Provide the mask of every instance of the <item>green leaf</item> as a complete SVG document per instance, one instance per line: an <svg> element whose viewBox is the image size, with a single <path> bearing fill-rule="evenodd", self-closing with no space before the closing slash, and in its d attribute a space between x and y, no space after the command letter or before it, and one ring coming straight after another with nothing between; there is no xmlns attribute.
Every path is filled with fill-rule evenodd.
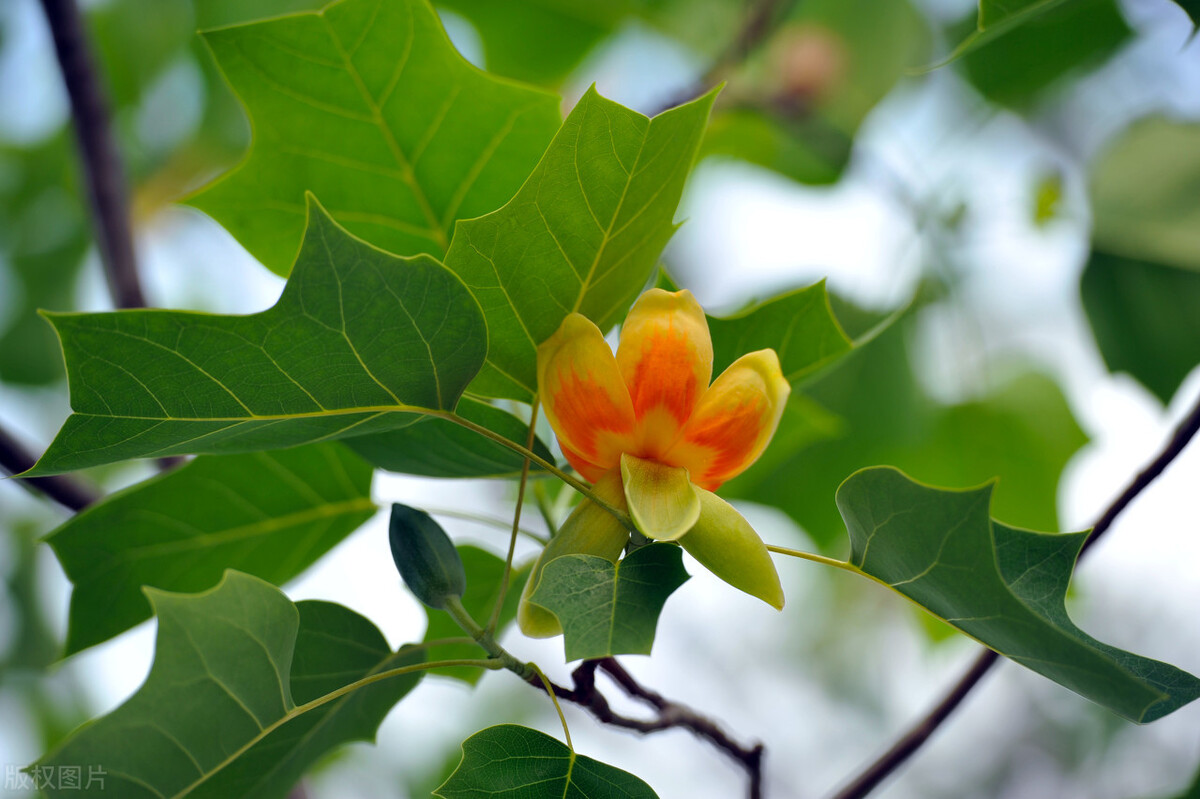
<svg viewBox="0 0 1200 799"><path fill-rule="evenodd" d="M774 349L779 357L784 376L793 385L851 351L854 346L832 313L824 281L809 287L785 293L726 318L707 317L714 348L714 374L718 374L744 353L766 348Z"/></svg>
<svg viewBox="0 0 1200 799"><path fill-rule="evenodd" d="M463 757L457 769L434 794L445 799L476 799L487 796L501 799L657 799L657 795L646 783L631 774L582 755L577 755L564 744L545 734L522 726L506 724L490 727L475 734L462 743Z"/></svg>
<svg viewBox="0 0 1200 799"><path fill-rule="evenodd" d="M1112 372L1122 371L1131 374L1165 404L1169 402L1184 379L1200 361L1200 272L1149 261L1138 260L1093 250L1082 277L1081 290L1084 308L1106 365Z"/></svg>
<svg viewBox="0 0 1200 799"><path fill-rule="evenodd" d="M300 14L205 33L205 40L253 120L254 142L242 166L192 199L193 203L219 221L258 259L277 273L286 274L304 230L306 190L320 196L338 222L357 235L394 253L443 255L457 221L494 211L515 193L536 163L560 123L556 96L493 78L474 68L457 53L426 0L342 0L317 13Z"/></svg>
<svg viewBox="0 0 1200 799"><path fill-rule="evenodd" d="M87 508L46 537L73 584L66 647L68 655L113 637L151 616L151 607L140 587L189 593L211 588L230 567L279 585L296 576L375 513L370 497L372 469L338 444L324 443L289 450L222 456L202 456L181 467L145 481Z"/></svg>
<svg viewBox="0 0 1200 799"><path fill-rule="evenodd" d="M389 528L389 541L395 565L406 585L419 600L429 607L443 609L449 599L462 597L466 582L464 566L455 547L443 529L427 513L395 502L392 506Z"/></svg>
<svg viewBox="0 0 1200 799"><path fill-rule="evenodd" d="M895 468L881 467L856 472L837 490L837 504L850 534L851 564L998 652L1130 720L1141 723L1159 719L1200 696L1200 680L1176 668L1100 643L1077 628L1066 613L1065 597L1076 558L1088 534L1045 534L1006 526L989 518L992 486L960 491L933 488L913 481Z"/></svg>
<svg viewBox="0 0 1200 799"><path fill-rule="evenodd" d="M703 142L701 157L716 156L731 156L772 170L801 183L818 185L835 184L849 160L852 148L852 138L822 120L807 116L794 117L755 108L734 108L714 115Z"/></svg>
<svg viewBox="0 0 1200 799"><path fill-rule="evenodd" d="M1187 15L1192 24L1194 36L1198 26L1200 26L1200 0L1173 0Z"/></svg>
<svg viewBox="0 0 1200 799"><path fill-rule="evenodd" d="M581 312L604 330L615 324L650 278L660 253L676 227L672 220L714 98L713 93L650 119L601 97L593 88L579 101L524 186L509 203L493 214L459 223L445 262L477 296L487 319L489 340L486 366L472 385L472 393L530 402L536 390L536 349L571 312Z"/></svg>
<svg viewBox="0 0 1200 799"><path fill-rule="evenodd" d="M422 410L450 411L482 362L486 349L485 324L474 298L456 277L427 256L404 260L384 253L345 233L313 202L308 232L291 278L275 307L250 316L220 316L183 312L146 310L49 316L63 342L74 412L31 473L47 474L139 457L260 450L398 428L414 422Z"/></svg>
<svg viewBox="0 0 1200 799"><path fill-rule="evenodd" d="M376 467L395 472L445 478L502 477L520 475L524 458L512 450L448 420L424 416L418 422L401 429L345 439L344 443ZM487 403L464 396L458 403L456 414L500 434L509 440L524 446L528 439L528 424L508 413ZM541 440L535 438L533 451L549 462L554 462L554 456ZM540 472L541 467L531 462L531 471Z"/></svg>
<svg viewBox="0 0 1200 799"><path fill-rule="evenodd" d="M48 792L51 797L190 797L282 799L306 768L331 748L350 740L370 740L389 709L417 684L419 672L384 679L315 707L311 703L372 673L422 662L421 651L391 653L381 634L369 621L343 607L323 602L291 603L279 590L256 578L230 570L218 586L204 594L186 595L147 590L159 620L154 664L142 688L113 712L77 730L64 744L39 762L38 766L70 765L103 770L104 779L88 789L62 788Z"/></svg>
<svg viewBox="0 0 1200 799"><path fill-rule="evenodd" d="M957 31L963 36L969 28L974 29L955 50L973 84L988 98L999 103L1015 106L1026 105L1042 91L1073 70L1093 66L1107 58L1133 34L1114 0L981 0L978 26L965 22Z"/></svg>
<svg viewBox="0 0 1200 799"><path fill-rule="evenodd" d="M1094 213L1093 250L1081 282L1082 301L1108 369L1130 373L1167 404L1183 380L1200 361L1200 208L1194 199L1200 175L1200 126L1153 117L1138 121L1109 147L1093 167L1090 190Z"/></svg>
<svg viewBox="0 0 1200 799"><path fill-rule="evenodd" d="M470 545L462 545L457 548L466 573L466 589L462 597L462 604L473 619L488 619L498 597L505 565L504 560L489 552ZM530 569L526 566L511 573L496 631L498 636L515 618L519 600ZM428 623L425 636L423 640L427 642L442 638L462 637L462 631L447 613L426 608ZM481 652L477 645L464 643L442 645L428 649L430 660L478 658ZM453 667L438 670L437 675L458 679L474 686L485 671L476 667Z"/></svg>
<svg viewBox="0 0 1200 799"><path fill-rule="evenodd" d="M1020 371L981 396L950 405L931 398L914 378L908 341L920 317L911 312L791 395L775 438L752 468L720 489L722 496L747 499L783 509L826 551L839 549L843 540L843 524L829 498L842 480L856 470L879 463L891 463L922 480L945 485L968 486L999 476L994 509L1000 519L1022 526L1047 529L1057 527L1057 484L1064 465L1087 440L1056 383L1044 375Z"/></svg>
<svg viewBox="0 0 1200 799"><path fill-rule="evenodd" d="M669 544L650 544L636 550L615 564L603 558L589 555L568 555L557 558L546 564L530 600L555 614L563 627L566 661L622 654L650 654L658 618L666 599L690 577L682 566L682 553L679 547Z"/></svg>
<svg viewBox="0 0 1200 799"><path fill-rule="evenodd" d="M490 0L437 0L437 5L461 14L471 22L482 38L487 71L519 80L545 85L556 84L577 66L595 44L612 32L630 10L630 0L608 0L600 4L592 0L509 0L503 4Z"/></svg>

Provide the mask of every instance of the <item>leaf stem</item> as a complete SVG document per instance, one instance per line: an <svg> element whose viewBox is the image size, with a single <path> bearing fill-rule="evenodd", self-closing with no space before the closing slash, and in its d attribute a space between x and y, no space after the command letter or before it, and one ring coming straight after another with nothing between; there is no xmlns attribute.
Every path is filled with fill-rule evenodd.
<svg viewBox="0 0 1200 799"><path fill-rule="evenodd" d="M636 529L631 518L627 514L601 499L591 488L581 481L540 456L530 448L517 443L483 426L473 422L450 411L424 410L427 415L445 419L486 437L503 446L526 457L530 461L557 477L613 516L631 531Z"/></svg>
<svg viewBox="0 0 1200 799"><path fill-rule="evenodd" d="M507 530L510 525L509 520L452 509L423 506L421 509L433 516L439 516L460 519ZM520 533L542 545L548 544L548 539L543 535L527 528L519 528Z"/></svg>
<svg viewBox="0 0 1200 799"><path fill-rule="evenodd" d="M446 599L445 610L457 624L499 664L498 668L505 668L513 672L526 681L535 676L532 666L515 658L496 641L493 635L482 628L463 606L459 597L451 596Z"/></svg>
<svg viewBox="0 0 1200 799"><path fill-rule="evenodd" d="M520 526L520 520L529 476L530 460L527 455L523 461L513 519L511 536L497 596L485 630L487 636L493 636L497 628L509 584L516 544ZM537 417L539 412L539 402L536 395L532 404L526 447L531 453L535 438Z"/></svg>
<svg viewBox="0 0 1200 799"><path fill-rule="evenodd" d="M859 799L866 796L915 754L1000 659L994 651L984 649L934 708L896 740L890 748L855 776L851 782L834 795L833 799ZM1200 400L1199 398L1157 457L1137 475L1097 521L1080 551L1080 558L1108 531L1118 515L1147 487L1158 477L1200 431Z"/></svg>
<svg viewBox="0 0 1200 799"><path fill-rule="evenodd" d="M559 702L553 685L542 671L535 663L528 664L535 673L541 682L546 692L551 699L560 720L564 733L566 743L571 752L575 753L568 725L566 720L565 715Z"/></svg>
<svg viewBox="0 0 1200 799"><path fill-rule="evenodd" d="M768 551L814 562L840 569L862 576L869 576L849 562L838 560L814 553L769 544L765 546Z"/></svg>

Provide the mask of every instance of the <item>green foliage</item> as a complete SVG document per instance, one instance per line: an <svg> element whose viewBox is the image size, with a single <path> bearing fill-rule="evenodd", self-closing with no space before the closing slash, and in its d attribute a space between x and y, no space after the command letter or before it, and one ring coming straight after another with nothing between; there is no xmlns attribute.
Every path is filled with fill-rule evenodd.
<svg viewBox="0 0 1200 799"><path fill-rule="evenodd" d="M682 551L673 544L651 544L637 549L615 564L604 558L590 555L566 555L547 562L531 598L533 602L554 613L563 627L566 660L588 659L620 654L650 654L658 618L666 599L690 577L682 565Z"/></svg>
<svg viewBox="0 0 1200 799"><path fill-rule="evenodd" d="M305 229L305 192L317 193L338 222L357 235L394 253L444 255L456 221L491 212L510 198L532 169L558 125L557 99L550 94L491 78L463 60L446 37L435 14L424 0L343 0L316 12L207 32L204 39L252 117L256 139L241 167L194 198L193 203L216 219L268 268L286 275Z"/></svg>
<svg viewBox="0 0 1200 799"><path fill-rule="evenodd" d="M307 235L286 290L272 309L251 316L215 316L196 313L140 310L94 314L59 314L50 317L62 340L70 379L73 414L31 473L46 474L137 457L246 451L293 446L313 441L398 428L413 423L422 409L450 411L478 369L486 350L485 327L477 303L461 282L431 258L400 259L375 249L347 234L314 203Z"/></svg>
<svg viewBox="0 0 1200 799"><path fill-rule="evenodd" d="M385 679L320 705L313 702L369 674L422 662L422 652L391 652L374 625L346 608L321 601L292 604L279 590L256 578L230 570L218 587L199 595L172 594L150 589L147 593L160 621L154 666L141 689L115 711L76 731L64 744L39 762L38 766L74 765L99 767L107 776L89 790L62 788L48 792L50 796L195 797L284 797L303 770L332 747L351 740L370 740L386 712L418 682L419 672Z"/></svg>
<svg viewBox="0 0 1200 799"><path fill-rule="evenodd" d="M1138 122L1109 148L1094 166L1091 189L1094 211L1093 251L1080 284L1084 306L1106 364L1113 371L1127 371L1151 390L1163 403L1169 402L1185 376L1200 362L1200 208L1195 201L1195 187L1200 177L1200 126L1149 118Z"/></svg>
<svg viewBox="0 0 1200 799"><path fill-rule="evenodd" d="M993 512L1008 523L1034 528L1057 528L1056 485L1066 462L1086 441L1056 383L1041 375L1024 371L979 398L947 406L929 396L915 379L907 345L916 318L913 311L792 395L775 439L754 467L722 488L722 493L779 507L796 520L823 550L840 549L843 529L837 510L827 501L841 481L855 470L879 464L892 464L924 481L962 487L999 477Z"/></svg>
<svg viewBox="0 0 1200 799"><path fill-rule="evenodd" d="M150 616L152 608L140 589L144 586L188 594L215 586L230 567L280 585L296 576L368 519L376 509L370 498L372 469L352 453L332 442L293 449L222 456L205 456L111 496L70 519L46 537L73 585L66 648L68 655L115 636Z"/></svg>
<svg viewBox="0 0 1200 799"><path fill-rule="evenodd" d="M484 309L489 333L487 363L470 389L475 393L529 402L536 391L536 346L553 334L567 314L579 311L606 330L616 323L651 276L662 249L676 228L673 218L715 95L711 94L650 119L601 97L593 88L576 105L528 181L508 204L493 214L458 224L445 264L470 288Z"/></svg>
<svg viewBox="0 0 1200 799"><path fill-rule="evenodd" d="M508 724L494 726L476 733L462 743L463 757L458 768L434 794L445 799L473 799L484 796L499 799L559 799L564 796L573 799L658 799L653 790L641 780L628 773L576 753L554 738L529 728Z"/></svg>
<svg viewBox="0 0 1200 799"><path fill-rule="evenodd" d="M1099 64L1129 38L1131 31L1114 0L1017 0L981 0L977 29L968 35L965 28L974 27L965 22L958 34L965 37L957 51L969 78L984 95L995 102L1016 106L1026 105L1042 91L1073 70Z"/></svg>
<svg viewBox="0 0 1200 799"><path fill-rule="evenodd" d="M470 545L461 545L457 549L466 574L466 588L461 598L463 607L473 619L487 619L498 599L505 566L504 560L489 552ZM526 567L513 569L497 625L497 635L515 619L519 598L530 570ZM426 607L428 622L424 642L447 638L462 637L462 631L446 613ZM430 660L440 660L478 657L479 647L471 642L437 645L428 649ZM482 670L476 667L463 666L440 669L436 674L461 680L471 685L477 684L482 675Z"/></svg>
<svg viewBox="0 0 1200 799"><path fill-rule="evenodd" d="M457 551L444 530L426 513L395 502L392 506L389 528L389 542L396 567L408 588L418 599L431 608L443 609L450 598L462 598L466 585L465 569Z"/></svg>
<svg viewBox="0 0 1200 799"><path fill-rule="evenodd" d="M1046 534L1010 527L989 518L991 486L961 491L937 489L917 483L895 469L883 467L856 472L837 490L837 504L849 531L851 547L850 563L996 651L1134 722L1151 722L1200 697L1200 680L1176 668L1100 643L1077 628L1066 613L1065 598L1075 561L1088 534Z"/></svg>
<svg viewBox="0 0 1200 799"><path fill-rule="evenodd" d="M374 466L391 471L440 478L501 477L519 475L525 462L522 455L448 420L423 416L416 423L400 429L344 439L344 443ZM463 396L456 407L455 414L486 428L523 447L528 439L528 424L508 413L484 402ZM533 452L548 461L553 461L553 456L542 440L534 438ZM531 463L531 471L540 472L542 467Z"/></svg>

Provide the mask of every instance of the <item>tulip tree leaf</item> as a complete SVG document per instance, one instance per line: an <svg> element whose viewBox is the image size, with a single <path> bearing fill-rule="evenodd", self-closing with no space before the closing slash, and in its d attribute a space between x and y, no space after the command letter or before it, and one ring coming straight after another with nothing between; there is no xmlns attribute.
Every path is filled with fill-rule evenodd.
<svg viewBox="0 0 1200 799"><path fill-rule="evenodd" d="M342 0L322 10L207 32L204 39L253 119L254 142L243 165L193 199L193 203L219 221L263 264L285 276L304 231L306 190L320 195L335 219L355 234L394 253L444 255L456 221L493 211L514 195L559 126L558 98L548 93L489 77L458 55L426 0Z"/></svg>
<svg viewBox="0 0 1200 799"><path fill-rule="evenodd" d="M778 296L733 316L724 318L707 317L714 348L714 374L718 374L740 356L751 351L767 348L774 349L779 357L784 377L793 384L850 351L854 346L832 313L824 281L815 285Z"/></svg>
<svg viewBox="0 0 1200 799"><path fill-rule="evenodd" d="M516 452L448 420L424 416L417 422L405 428L345 439L344 443L376 467L395 472L442 478L495 477L520 475L524 458ZM528 438L528 425L507 412L481 401L463 397L456 408L456 414L502 435L509 440L524 446ZM548 461L554 462L553 455L541 440L535 438L533 451ZM541 467L531 462L531 471L540 471Z"/></svg>
<svg viewBox="0 0 1200 799"><path fill-rule="evenodd" d="M353 740L371 740L387 711L417 684L420 671L381 680L315 707L307 704L370 674L422 662L422 652L403 649L394 654L372 623L344 607L324 602L291 603L279 590L256 578L230 570L219 585L203 594L185 595L147 589L159 621L154 666L142 687L115 711L79 729L36 765L47 768L70 765L101 770L105 777L86 788L63 786L47 791L50 797L246 797L283 799L306 768L336 745Z"/></svg>
<svg viewBox="0 0 1200 799"><path fill-rule="evenodd" d="M690 577L683 566L680 547L668 544L653 544L639 548L615 564L603 558L589 555L565 555L547 563L530 601L555 614L564 630L564 644L567 661L596 658L622 654L650 654L659 615L667 598Z"/></svg>
<svg viewBox="0 0 1200 799"><path fill-rule="evenodd" d="M366 463L337 443L321 443L293 449L222 456L202 456L181 467L145 481L89 507L46 537L73 584L66 649L68 655L117 635L151 616L151 607L140 587L190 593L212 588L231 567L279 585L296 576L373 515L376 509L370 498L372 470Z"/></svg>
<svg viewBox="0 0 1200 799"><path fill-rule="evenodd" d="M447 799L471 799L484 796L500 799L643 799L657 799L657 795L646 783L629 773L574 752L561 742L543 733L519 725L503 724L482 730L464 741L462 761L447 781L435 791L433 795Z"/></svg>
<svg viewBox="0 0 1200 799"><path fill-rule="evenodd" d="M581 312L605 330L615 324L651 276L660 253L677 226L672 221L714 99L713 93L650 119L602 97L591 88L577 104L524 186L504 208L481 218L460 222L445 261L476 295L487 319L489 339L486 366L472 385L472 393L529 401L536 391L536 349L571 312Z"/></svg>
<svg viewBox="0 0 1200 799"><path fill-rule="evenodd" d="M505 565L504 560L489 552L470 545L458 546L458 551L466 572L466 589L461 599L463 606L473 618L480 620L489 618L498 597ZM497 634L503 631L515 618L520 597L529 569L525 568L512 570L497 628ZM463 632L447 613L425 607L428 622L424 642L445 638L462 638ZM472 644L446 644L428 649L429 658L433 660L466 659L480 656L479 646ZM459 679L472 685L476 684L483 675L483 669L475 667L452 667L438 670L437 675Z"/></svg>
<svg viewBox="0 0 1200 799"><path fill-rule="evenodd" d="M837 504L850 534L852 566L888 585L942 619L994 650L1132 721L1143 723L1161 718L1200 696L1200 680L1176 668L1099 642L1074 626L1068 615L1064 601L1074 564L1088 533L1046 534L1006 526L989 518L992 486L958 491L933 488L913 481L895 468L879 467L856 472L837 490Z"/></svg>
<svg viewBox="0 0 1200 799"><path fill-rule="evenodd" d="M407 260L388 255L348 235L313 202L308 232L291 278L275 307L250 316L218 316L185 312L143 310L49 316L63 342L74 412L31 473L46 474L138 457L252 451L398 428L416 422L422 410L450 411L480 367L486 350L485 324L475 300L456 277L426 255Z"/></svg>

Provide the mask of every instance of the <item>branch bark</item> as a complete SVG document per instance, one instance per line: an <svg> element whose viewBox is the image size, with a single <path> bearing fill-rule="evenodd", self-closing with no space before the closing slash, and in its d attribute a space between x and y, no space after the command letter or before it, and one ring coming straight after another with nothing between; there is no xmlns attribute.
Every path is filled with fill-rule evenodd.
<svg viewBox="0 0 1200 799"><path fill-rule="evenodd" d="M139 278L129 220L127 190L120 156L111 133L111 121L107 98L98 78L80 12L74 0L41 0L52 33L56 53L70 100L76 136L82 159L99 251L115 306L122 308L138 308L146 305Z"/></svg>
<svg viewBox="0 0 1200 799"><path fill-rule="evenodd" d="M60 475L47 477L17 478L18 483L35 489L70 510L78 512L100 499L100 495L93 487L65 476ZM0 427L0 467L10 474L18 474L25 471L34 465L36 459L30 454L20 442L4 429Z"/></svg>
<svg viewBox="0 0 1200 799"><path fill-rule="evenodd" d="M999 660L997 653L985 649L933 709L904 734L883 754L836 794L832 799L859 799L866 796L910 758L933 734ZM1175 431L1171 438L1156 458L1138 474L1097 520L1080 553L1080 558L1108 531L1119 514L1166 469L1200 431L1200 398Z"/></svg>
<svg viewBox="0 0 1200 799"><path fill-rule="evenodd" d="M717 723L686 706L666 699L659 694L642 686L620 664L614 657L584 661L572 674L573 688L550 684L556 696L581 706L603 723L645 734L671 729L684 729L712 743L746 771L748 779L747 799L762 799L762 761L765 747L760 743L747 748L733 740ZM629 696L641 702L655 712L651 719L636 719L616 713L595 684L596 670L602 670ZM535 677L528 682L540 690L546 690L540 680Z"/></svg>

